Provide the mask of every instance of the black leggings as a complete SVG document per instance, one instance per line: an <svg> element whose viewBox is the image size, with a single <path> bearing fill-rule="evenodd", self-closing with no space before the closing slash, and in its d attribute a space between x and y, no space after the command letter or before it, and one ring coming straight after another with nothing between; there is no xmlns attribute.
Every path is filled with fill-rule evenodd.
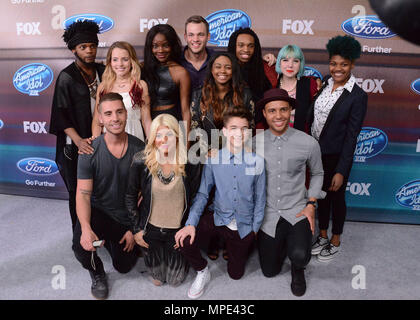
<svg viewBox="0 0 420 320"><path fill-rule="evenodd" d="M324 174L324 180L322 190L328 193L327 194L326 198L318 201L318 215L319 229L324 230L328 230L330 217L332 215L332 233L335 235L342 235L346 214L345 190L347 185L348 177L344 177L343 183L339 190L335 191L327 191L331 184L332 179L336 172L335 172L339 159L339 155L323 155L322 159Z"/></svg>
<svg viewBox="0 0 420 320"><path fill-rule="evenodd" d="M287 255L291 261L293 266L299 269L306 267L311 258L311 250L312 234L309 222L306 218L300 221L293 226L286 220L282 218L279 219L276 229L275 238L268 235L261 230L258 233L257 243L261 268L265 277L273 277L280 273L283 263Z"/></svg>

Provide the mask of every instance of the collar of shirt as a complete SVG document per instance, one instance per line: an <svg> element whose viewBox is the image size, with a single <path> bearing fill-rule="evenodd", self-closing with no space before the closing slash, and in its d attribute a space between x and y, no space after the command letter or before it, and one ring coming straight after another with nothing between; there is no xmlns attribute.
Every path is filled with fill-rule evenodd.
<svg viewBox="0 0 420 320"><path fill-rule="evenodd" d="M284 132L281 136L277 136L272 133L270 129L267 129L268 133L268 138L269 136L270 141L274 143L276 140L281 139L285 141L287 141L288 140L290 136L292 131L290 127L288 127L285 133Z"/></svg>
<svg viewBox="0 0 420 320"><path fill-rule="evenodd" d="M344 86L342 86L338 87L335 91L342 91L345 89L351 92L355 84L355 78L353 74L352 73L349 79ZM331 87L332 89L334 81L331 76L328 80L328 85L329 91L327 92L331 92Z"/></svg>
<svg viewBox="0 0 420 320"><path fill-rule="evenodd" d="M207 67L207 64L211 57L214 52L214 50L210 48L206 47L205 49L207 53L207 56L205 61L201 67L200 70L201 70ZM185 58L185 52L188 48L188 46L185 46L182 54L181 55L181 61L182 61L186 63L192 67L193 67L191 63Z"/></svg>

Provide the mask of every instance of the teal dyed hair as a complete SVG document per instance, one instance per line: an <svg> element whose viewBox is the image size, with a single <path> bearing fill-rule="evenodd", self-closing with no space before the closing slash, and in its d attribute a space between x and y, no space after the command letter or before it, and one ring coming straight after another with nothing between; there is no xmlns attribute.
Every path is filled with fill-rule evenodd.
<svg viewBox="0 0 420 320"><path fill-rule="evenodd" d="M300 67L297 76L298 79L302 76L304 72L305 62L304 56L302 51L298 46L294 45L287 45L280 49L280 50L277 57L276 68L276 72L280 75L282 74L280 66L281 59L287 58L291 57L300 60Z"/></svg>

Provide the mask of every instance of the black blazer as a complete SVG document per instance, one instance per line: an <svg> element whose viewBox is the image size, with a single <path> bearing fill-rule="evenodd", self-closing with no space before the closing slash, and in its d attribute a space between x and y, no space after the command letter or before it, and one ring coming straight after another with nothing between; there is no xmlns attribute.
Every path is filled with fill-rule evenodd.
<svg viewBox="0 0 420 320"><path fill-rule="evenodd" d="M368 96L356 83L351 92L345 89L331 110L328 116L325 124L321 132L319 140L322 155L339 155L339 160L336 168L335 173L341 173L344 177L348 177L352 166L353 158L358 136L360 132L366 113ZM311 106L309 113L309 128L311 128L314 118L314 107L317 99L328 83L326 78L324 85L318 93Z"/></svg>

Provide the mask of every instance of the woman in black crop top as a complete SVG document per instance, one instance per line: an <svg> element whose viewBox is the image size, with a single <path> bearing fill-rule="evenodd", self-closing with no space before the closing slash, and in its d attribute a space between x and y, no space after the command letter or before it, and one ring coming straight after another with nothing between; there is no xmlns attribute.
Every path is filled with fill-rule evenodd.
<svg viewBox="0 0 420 320"><path fill-rule="evenodd" d="M179 63L181 55L181 42L174 29L169 24L159 24L151 28L146 37L144 52L144 62L142 75L147 83L149 88L150 102L150 111L151 119L154 119L158 114L167 113L173 115L180 121L182 120L187 122L187 127L189 130L191 119L189 106L190 92L190 80L188 72ZM149 128L145 128L147 137L149 133Z"/></svg>

